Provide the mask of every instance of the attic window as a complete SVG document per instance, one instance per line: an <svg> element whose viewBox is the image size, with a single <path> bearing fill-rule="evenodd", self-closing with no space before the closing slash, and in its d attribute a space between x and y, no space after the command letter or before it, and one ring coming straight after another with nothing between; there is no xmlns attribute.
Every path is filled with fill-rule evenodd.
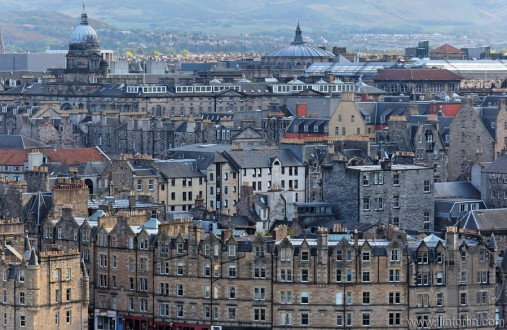
<svg viewBox="0 0 507 330"><path fill-rule="evenodd" d="M303 250L301 253L301 261L309 261L309 251L307 250Z"/></svg>
<svg viewBox="0 0 507 330"><path fill-rule="evenodd" d="M236 255L236 246L234 245L229 245L228 248L228 253L229 257L235 257Z"/></svg>

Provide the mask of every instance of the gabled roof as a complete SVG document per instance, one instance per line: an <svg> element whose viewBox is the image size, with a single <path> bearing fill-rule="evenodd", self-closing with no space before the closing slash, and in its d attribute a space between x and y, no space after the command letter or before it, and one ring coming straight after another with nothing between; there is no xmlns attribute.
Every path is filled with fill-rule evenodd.
<svg viewBox="0 0 507 330"><path fill-rule="evenodd" d="M31 150L23 149L0 149L0 165L11 166L23 166L24 164L28 159L28 154Z"/></svg>
<svg viewBox="0 0 507 330"><path fill-rule="evenodd" d="M459 198L480 199L481 195L479 191L469 182L441 182L434 184L434 195L435 199L440 198Z"/></svg>
<svg viewBox="0 0 507 330"><path fill-rule="evenodd" d="M57 162L61 164L68 165L74 165L81 164L92 161L97 162L110 161L96 146L91 148L82 148L60 149L48 149L44 151L48 156L51 162Z"/></svg>
<svg viewBox="0 0 507 330"><path fill-rule="evenodd" d="M380 71L378 75L374 77L374 81L384 81L399 80L414 81L421 80L425 81L444 80L462 80L462 77L448 70L442 69L385 69Z"/></svg>
<svg viewBox="0 0 507 330"><path fill-rule="evenodd" d="M489 166L482 171L482 172L487 173L496 173L507 174L507 154L503 154Z"/></svg>
<svg viewBox="0 0 507 330"><path fill-rule="evenodd" d="M303 165L295 156L290 150L282 149L265 150L259 149L261 150L233 150L227 151L227 155L241 168L254 168L271 167L271 160L275 158L279 159L283 166L301 166Z"/></svg>
<svg viewBox="0 0 507 330"><path fill-rule="evenodd" d="M154 165L166 178L200 177L204 175L197 170L197 161L194 159L175 159L173 160L157 160Z"/></svg>
<svg viewBox="0 0 507 330"><path fill-rule="evenodd" d="M455 47L448 44L445 44L441 46L437 48L436 48L429 52L431 54L440 54L444 53L451 54L456 53L463 54L463 52L459 49Z"/></svg>
<svg viewBox="0 0 507 330"><path fill-rule="evenodd" d="M43 148L50 148L50 146L24 136L20 135L0 135L0 149L20 149Z"/></svg>
<svg viewBox="0 0 507 330"><path fill-rule="evenodd" d="M489 209L475 210L471 211L464 216L459 222L459 226L464 228L473 230L490 231L503 231L507 230L507 221L504 220L507 218L507 208L500 209Z"/></svg>

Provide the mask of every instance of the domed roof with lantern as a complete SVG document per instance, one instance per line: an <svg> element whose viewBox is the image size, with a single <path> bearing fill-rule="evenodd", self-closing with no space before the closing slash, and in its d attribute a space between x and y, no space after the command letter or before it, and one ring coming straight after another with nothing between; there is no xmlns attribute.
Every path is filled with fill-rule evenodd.
<svg viewBox="0 0 507 330"><path fill-rule="evenodd" d="M83 5L83 12L81 15L81 21L80 25L75 28L73 32L71 37L70 44L96 43L98 43L97 33L88 23L88 18Z"/></svg>
<svg viewBox="0 0 507 330"><path fill-rule="evenodd" d="M267 57L285 57L283 58L292 57L299 57L297 58L306 57L316 57L333 58L336 56L330 52L317 47L307 46L303 40L302 33L300 28L299 21L296 29L294 40L290 46L283 47L276 50L264 56Z"/></svg>

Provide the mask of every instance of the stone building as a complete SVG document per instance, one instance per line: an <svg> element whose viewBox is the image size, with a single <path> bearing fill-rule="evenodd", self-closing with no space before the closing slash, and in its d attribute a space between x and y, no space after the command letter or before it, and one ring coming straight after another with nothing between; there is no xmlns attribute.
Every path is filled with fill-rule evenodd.
<svg viewBox="0 0 507 330"><path fill-rule="evenodd" d="M344 161L331 160L322 164L323 172L323 199L333 207L333 211L344 221L354 221L373 224L380 222L386 224L392 224L403 229L424 230L433 230L434 220L433 175L433 169L415 165L401 165L391 164L389 160L381 161L381 165L366 165L348 166Z"/></svg>
<svg viewBox="0 0 507 330"><path fill-rule="evenodd" d="M373 79L375 81L376 87L396 95L400 94L411 95L415 99L419 99L427 93L432 93L434 94L442 92L448 93L451 92L459 92L460 84L462 77L448 70L442 69L426 69L416 68L414 69L385 69L380 71Z"/></svg>
<svg viewBox="0 0 507 330"><path fill-rule="evenodd" d="M417 111L412 111L416 114L408 114L408 116L390 116L386 133L386 135L381 137L381 141L391 143L395 146L396 150L402 153L411 153L414 157L414 164L427 167L433 168L433 182L443 182L447 181L448 158L447 153L448 140L445 140L446 124L453 118L447 117L425 116L417 115ZM413 105L409 108L417 107Z"/></svg>
<svg viewBox="0 0 507 330"><path fill-rule="evenodd" d="M464 60L465 58L465 53L459 49L453 46L448 44L445 44L441 46L434 49L429 52L430 59L433 60Z"/></svg>
<svg viewBox="0 0 507 330"><path fill-rule="evenodd" d="M22 328L35 329L84 329L88 327L89 281L88 275L81 262L80 250L72 249L65 251L53 248L49 250L37 252L32 248L28 237L25 238L24 245L18 246L24 233L24 224L16 221L3 221L0 225L3 240L2 244L0 264L0 271L3 275L2 324L5 328L14 329ZM9 239L5 238L7 233Z"/></svg>
<svg viewBox="0 0 507 330"><path fill-rule="evenodd" d="M492 161L495 159L495 143L497 140L495 136L495 121L496 114L490 116L480 108L474 107L472 98L466 98L462 100L462 106L455 116L450 125L449 136L449 148L448 157L449 161L448 172L448 181L467 181L471 176L471 171L473 164L477 162Z"/></svg>
<svg viewBox="0 0 507 330"><path fill-rule="evenodd" d="M281 213L290 220L293 218L289 215L294 213L296 203L305 201L306 195L305 168L303 163L289 150L268 147L250 150L244 149L239 146L217 154L214 163L207 168L208 180L207 206L224 214L236 214L236 204L239 198L239 187L246 185L252 185L254 194L265 194L272 190L276 192L274 197L282 200L285 205Z"/></svg>
<svg viewBox="0 0 507 330"><path fill-rule="evenodd" d="M342 99L332 114L329 123L329 137L335 138L344 139L348 136L364 134L374 132L376 126L372 125L367 125L367 122L355 102L355 94L352 92L344 92L342 95Z"/></svg>
<svg viewBox="0 0 507 330"><path fill-rule="evenodd" d="M277 227L274 238L259 235L236 237L230 229L222 229L220 237L211 232L207 234L189 218L164 224L131 212L88 219L81 225L80 235L83 257L90 272L90 307L96 327L136 329L150 326L167 327L172 323L176 326L218 325L225 329L277 329L300 327L316 329L340 327L360 328L365 327L379 328L398 327L404 329L423 327L431 321L442 322L452 319L469 322L493 319L495 314L496 250L494 242L487 243L448 227L445 240L432 235L415 239L399 233L370 239L360 239L357 233L351 234L344 229L331 233L320 227L315 238L296 239L287 237L287 227ZM63 236L52 244L68 238Z"/></svg>
<svg viewBox="0 0 507 330"><path fill-rule="evenodd" d="M481 183L480 187L481 191L481 197L485 202L488 208L503 208L507 207L507 155L503 154L488 166L481 171Z"/></svg>
<svg viewBox="0 0 507 330"><path fill-rule="evenodd" d="M161 176L159 187L159 197L160 203L164 204L167 211L190 211L195 205L197 199L204 200L206 196L207 185L206 180L206 176L197 170L197 164L196 160L190 159L185 159L181 160L156 160L153 165L159 172Z"/></svg>

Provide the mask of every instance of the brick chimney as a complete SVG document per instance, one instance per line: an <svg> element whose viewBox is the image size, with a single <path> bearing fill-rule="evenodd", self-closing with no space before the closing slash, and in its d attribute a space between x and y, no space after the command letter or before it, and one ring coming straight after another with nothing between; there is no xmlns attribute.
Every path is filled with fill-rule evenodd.
<svg viewBox="0 0 507 330"><path fill-rule="evenodd" d="M308 114L307 109L307 104L296 104L296 116L299 117L307 117Z"/></svg>
<svg viewBox="0 0 507 330"><path fill-rule="evenodd" d="M225 229L225 228L221 230L221 240L223 244L227 243L227 242L232 236L232 229Z"/></svg>

